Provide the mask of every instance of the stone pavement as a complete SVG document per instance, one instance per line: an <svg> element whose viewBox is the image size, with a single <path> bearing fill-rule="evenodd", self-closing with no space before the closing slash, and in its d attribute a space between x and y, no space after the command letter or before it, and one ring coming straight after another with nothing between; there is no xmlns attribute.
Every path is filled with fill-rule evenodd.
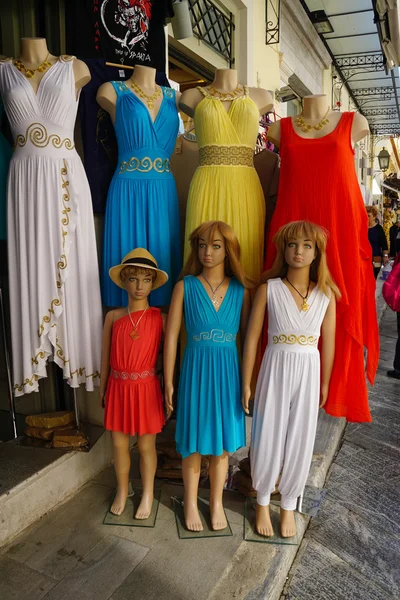
<svg viewBox="0 0 400 600"><path fill-rule="evenodd" d="M76 495L45 516L0 550L0 598L6 600L199 600L279 600L290 569L295 560L283 597L292 600L391 599L399 596L399 549L395 542L399 532L398 520L400 509L395 495L399 488L398 434L400 426L399 382L386 379L384 371L389 368L396 328L388 310L383 321L382 359L376 387L370 393L375 423L347 427L343 445L332 468L328 483L328 494L317 517L311 520L303 515L297 515L300 538L305 537L300 547L243 542L243 497L235 492L225 492L225 504L233 536L181 541L178 537L170 497L182 493L182 487L170 484L163 486L156 527L152 529L102 525L115 487L113 466L106 469L82 488ZM346 425L342 420L330 418L321 410L312 467L307 484L322 487ZM138 477L138 454L133 451L132 477ZM160 438L169 438L173 424L169 423ZM247 454L242 448L237 458Z"/></svg>
<svg viewBox="0 0 400 600"><path fill-rule="evenodd" d="M389 600L400 599L400 381L387 378L386 372L392 365L397 334L395 313L387 308L381 323L381 358L375 387L370 390L369 398L373 419L373 424L349 424L346 429L341 447L332 465L325 487L328 491L318 516L312 519L292 568L281 600Z"/></svg>

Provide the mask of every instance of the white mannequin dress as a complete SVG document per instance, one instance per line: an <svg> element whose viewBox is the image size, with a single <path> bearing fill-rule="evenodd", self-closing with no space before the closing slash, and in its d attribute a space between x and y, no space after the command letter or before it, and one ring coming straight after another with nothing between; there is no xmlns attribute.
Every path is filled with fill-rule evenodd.
<svg viewBox="0 0 400 600"><path fill-rule="evenodd" d="M268 341L257 382L252 430L251 457L252 486L257 490L257 503L264 506L269 504L270 496L281 472L281 479L278 487L282 497L281 507L287 510L295 510L298 497L302 495L310 467L315 437L320 397L320 358L318 343L322 324L330 299L315 286L308 299L309 308L307 312L299 310L292 295L281 279L268 280L267 299L268 321Z"/></svg>
<svg viewBox="0 0 400 600"><path fill-rule="evenodd" d="M64 377L73 388L84 382L90 392L99 381L102 326L102 312L95 235L90 191L82 163L75 149L73 135L78 101L76 96L72 57L61 57L44 74L36 94L24 73L19 71L9 59L0 62L0 91L13 134L15 150L10 166L8 182L8 243L14 394L18 396L38 390L38 380L46 375L46 363L50 357L62 368Z"/></svg>

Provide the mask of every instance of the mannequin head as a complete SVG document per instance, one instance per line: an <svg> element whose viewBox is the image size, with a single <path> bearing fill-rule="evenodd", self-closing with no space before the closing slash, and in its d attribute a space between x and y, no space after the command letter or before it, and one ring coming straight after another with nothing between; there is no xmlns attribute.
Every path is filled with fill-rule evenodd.
<svg viewBox="0 0 400 600"><path fill-rule="evenodd" d="M374 206L368 206L367 205L366 210L368 217L369 225L370 227L375 225L376 224L376 220L378 213L378 211L376 207Z"/></svg>
<svg viewBox="0 0 400 600"><path fill-rule="evenodd" d="M309 268L309 275L311 280L317 283L322 292L326 293L330 287L338 298L340 293L336 285L333 281L328 268L326 256L326 249L328 237L326 230L308 221L294 221L280 228L274 237L274 242L277 250L277 254L272 268L262 275L261 282L264 283L273 278L286 276L289 268Z"/></svg>
<svg viewBox="0 0 400 600"><path fill-rule="evenodd" d="M252 287L253 283L245 274L242 266L240 262L240 245L235 233L231 227L225 223L220 221L208 221L195 229L189 237L191 249L189 257L182 271L180 278L190 274L195 275L201 274L204 268L211 268L218 265L223 261L225 264L225 275L229 277L234 277L246 287Z"/></svg>
<svg viewBox="0 0 400 600"><path fill-rule="evenodd" d="M148 297L153 288L153 286L157 276L155 271L141 267L127 266L121 271L120 276L121 281L128 294L129 298L132 300L142 300Z"/></svg>

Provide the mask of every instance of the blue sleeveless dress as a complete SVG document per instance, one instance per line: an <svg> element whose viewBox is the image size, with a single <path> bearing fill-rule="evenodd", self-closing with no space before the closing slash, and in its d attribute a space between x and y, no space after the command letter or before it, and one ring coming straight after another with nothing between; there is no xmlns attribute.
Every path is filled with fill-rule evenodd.
<svg viewBox="0 0 400 600"><path fill-rule="evenodd" d="M119 306L127 304L127 293L112 282L108 274L109 268L120 263L123 257L134 248L144 247L156 258L159 268L167 272L170 278L168 283L150 294L150 304L159 306L169 304L173 286L181 269L180 223L178 199L175 181L169 166L169 159L174 149L179 125L175 90L162 86L163 100L154 123L145 104L122 82L112 82L117 95L116 114L114 126L118 143L118 165L109 189L105 217L102 275L102 285L103 303L107 306Z"/></svg>
<svg viewBox="0 0 400 600"><path fill-rule="evenodd" d="M184 280L184 311L187 339L179 382L176 430L175 438L178 451L184 458L195 452L219 456L225 451L232 452L245 445L245 416L241 403L241 388L238 351L236 341L244 295L244 287L236 280L232 278L220 309L216 311L200 280L193 276L186 276Z"/></svg>

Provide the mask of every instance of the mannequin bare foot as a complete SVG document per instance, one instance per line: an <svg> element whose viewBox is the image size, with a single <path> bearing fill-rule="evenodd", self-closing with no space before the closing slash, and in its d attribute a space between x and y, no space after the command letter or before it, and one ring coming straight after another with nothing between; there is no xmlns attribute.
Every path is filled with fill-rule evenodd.
<svg viewBox="0 0 400 600"><path fill-rule="evenodd" d="M187 529L191 531L199 531L197 532L203 531L203 527L197 506L198 505L190 502L184 502L184 508L185 524Z"/></svg>
<svg viewBox="0 0 400 600"><path fill-rule="evenodd" d="M271 520L270 515L269 505L265 506L262 506L257 503L256 506L256 529L257 533L263 536L270 537L274 536L274 532Z"/></svg>
<svg viewBox="0 0 400 600"><path fill-rule="evenodd" d="M227 527L227 522L224 511L222 503L218 501L219 502L210 502L210 507L211 521L212 529L216 531L224 529Z"/></svg>
<svg viewBox="0 0 400 600"><path fill-rule="evenodd" d="M143 493L141 500L135 515L135 519L142 519L140 520L146 519L150 516L152 508L154 496L148 493Z"/></svg>
<svg viewBox="0 0 400 600"><path fill-rule="evenodd" d="M294 512L293 510L286 510L282 508L280 509L281 529L281 534L283 538L292 537L296 535L296 526Z"/></svg>
<svg viewBox="0 0 400 600"><path fill-rule="evenodd" d="M125 508L127 496L127 490L123 489L117 489L117 492L113 502L110 508L110 512L113 514L118 516L121 515Z"/></svg>

